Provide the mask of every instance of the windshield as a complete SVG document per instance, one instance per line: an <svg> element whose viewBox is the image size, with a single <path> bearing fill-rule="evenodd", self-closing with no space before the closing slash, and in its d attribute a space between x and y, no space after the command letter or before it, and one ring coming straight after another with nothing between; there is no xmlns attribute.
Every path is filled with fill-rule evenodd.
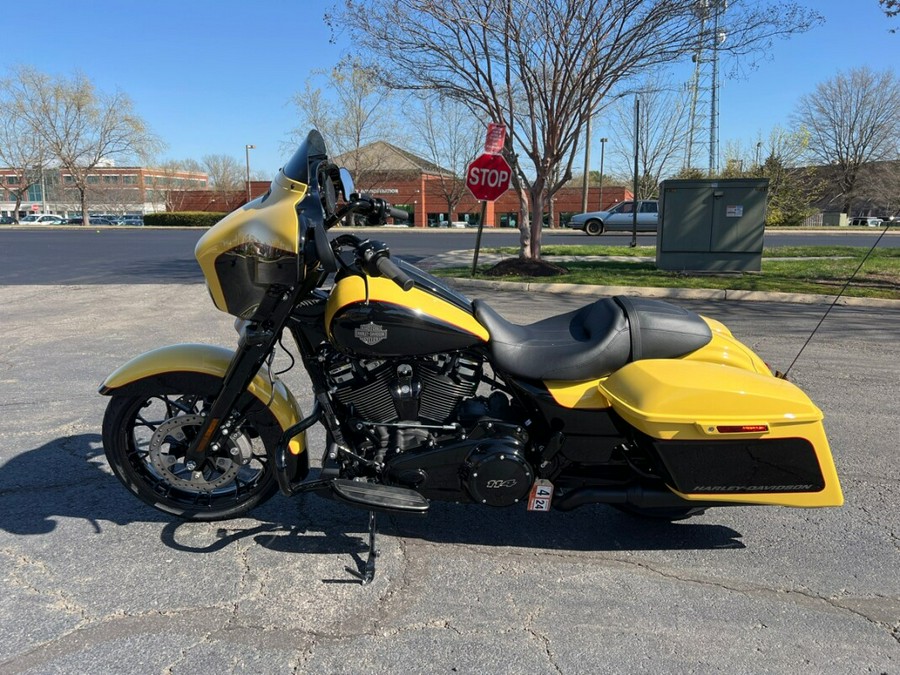
<svg viewBox="0 0 900 675"><path fill-rule="evenodd" d="M315 184L315 177L310 177L310 171L321 161L327 159L327 153L324 140L318 131L313 130L309 132L306 139L302 142L291 158L285 165L282 170L285 176L291 180L308 185Z"/></svg>

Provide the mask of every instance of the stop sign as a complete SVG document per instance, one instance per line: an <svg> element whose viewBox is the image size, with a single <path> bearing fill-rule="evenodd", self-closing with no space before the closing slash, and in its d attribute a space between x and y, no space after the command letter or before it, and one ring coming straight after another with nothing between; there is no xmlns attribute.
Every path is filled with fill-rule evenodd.
<svg viewBox="0 0 900 675"><path fill-rule="evenodd" d="M466 185L476 199L483 201L493 201L508 190L511 176L511 170L509 164L501 155L491 154L482 154L469 165L466 175Z"/></svg>

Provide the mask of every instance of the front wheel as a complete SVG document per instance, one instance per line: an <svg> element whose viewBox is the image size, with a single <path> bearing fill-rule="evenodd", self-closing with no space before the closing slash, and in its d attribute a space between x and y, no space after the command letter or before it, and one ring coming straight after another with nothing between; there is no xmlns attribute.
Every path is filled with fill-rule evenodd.
<svg viewBox="0 0 900 675"><path fill-rule="evenodd" d="M141 388L142 393L134 396L114 396L108 404L103 424L103 440L105 453L114 473L129 490L146 503L164 512L190 520L208 521L237 517L271 497L277 489L273 468L266 450L273 450L282 432L271 412L256 400L242 417L235 421L232 432L222 441L200 470L189 471L184 462L186 451L197 434L221 384L220 378L203 375L194 375L180 379L177 385L149 384Z"/></svg>
<svg viewBox="0 0 900 675"><path fill-rule="evenodd" d="M588 235L593 236L597 236L603 233L604 229L602 222L595 220L589 220L585 225L585 231Z"/></svg>

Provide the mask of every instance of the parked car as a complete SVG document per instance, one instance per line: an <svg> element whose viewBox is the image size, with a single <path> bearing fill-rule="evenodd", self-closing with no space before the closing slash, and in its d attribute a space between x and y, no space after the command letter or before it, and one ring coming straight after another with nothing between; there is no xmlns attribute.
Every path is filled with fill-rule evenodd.
<svg viewBox="0 0 900 675"><path fill-rule="evenodd" d="M113 225L117 224L106 218L97 216L90 216L89 221L90 225ZM83 225L83 217L67 218L66 224Z"/></svg>
<svg viewBox="0 0 900 675"><path fill-rule="evenodd" d="M60 216L51 214L33 214L25 217L20 220L20 224L30 225L33 224L65 224L65 219Z"/></svg>
<svg viewBox="0 0 900 675"><path fill-rule="evenodd" d="M606 231L631 231L634 225L634 201L624 201L609 210L583 213L574 215L565 226L569 228L580 229L593 236L599 235ZM656 232L658 228L658 200L643 200L638 202L637 225L637 230L645 232Z"/></svg>
<svg viewBox="0 0 900 675"><path fill-rule="evenodd" d="M0 225L4 225L13 224L16 222L14 218L10 216L0 216Z"/></svg>
<svg viewBox="0 0 900 675"><path fill-rule="evenodd" d="M131 216L125 215L121 220L120 224L128 226L144 226L143 216Z"/></svg>
<svg viewBox="0 0 900 675"><path fill-rule="evenodd" d="M850 225L853 226L858 226L879 227L883 225L883 221L879 218L873 217L856 217L851 220Z"/></svg>

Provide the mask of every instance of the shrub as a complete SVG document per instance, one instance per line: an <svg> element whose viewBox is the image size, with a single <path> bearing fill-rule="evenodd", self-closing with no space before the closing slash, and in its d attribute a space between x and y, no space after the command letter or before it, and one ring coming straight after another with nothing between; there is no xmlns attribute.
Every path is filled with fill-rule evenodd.
<svg viewBox="0 0 900 675"><path fill-rule="evenodd" d="M220 212L163 212L159 213L145 214L144 219L145 226L171 227L203 227L207 228L211 227L227 214Z"/></svg>

